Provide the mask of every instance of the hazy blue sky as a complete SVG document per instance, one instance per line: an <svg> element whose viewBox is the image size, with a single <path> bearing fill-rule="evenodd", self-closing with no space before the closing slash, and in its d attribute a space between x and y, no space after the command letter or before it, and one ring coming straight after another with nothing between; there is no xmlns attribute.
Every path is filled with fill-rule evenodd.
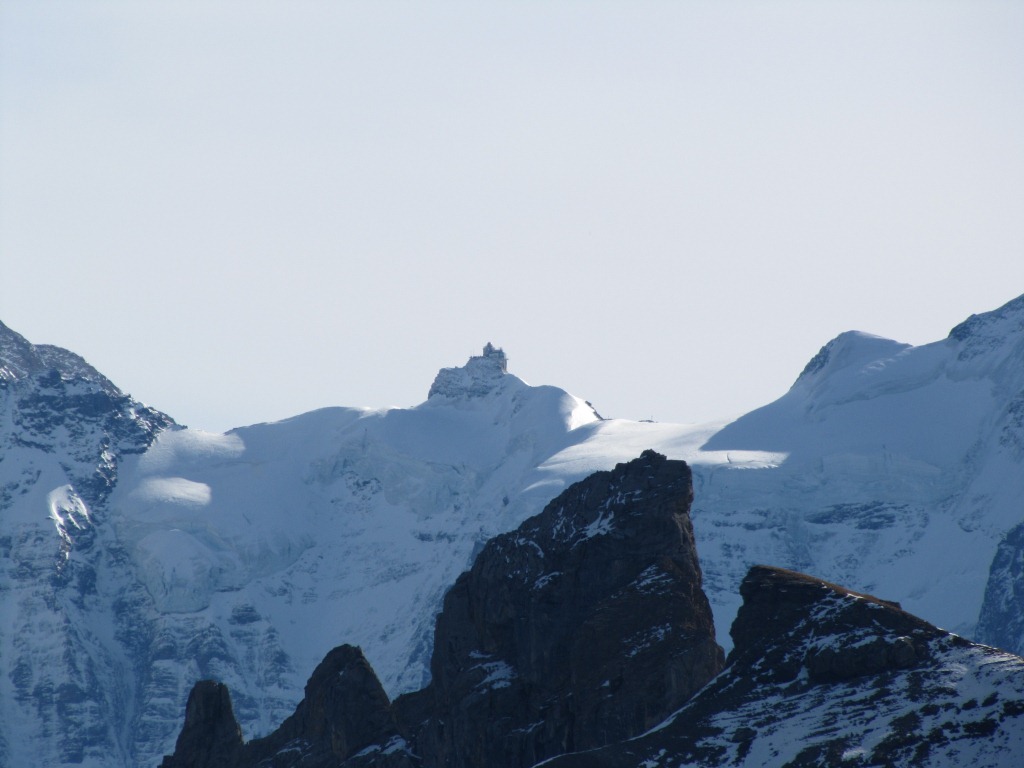
<svg viewBox="0 0 1024 768"><path fill-rule="evenodd" d="M917 344L936 340L969 314L991 309L1024 292L1024 3L1018 2L365 2L115 2L7 0L0 6L0 320L34 341L76 350L128 392L191 426L222 429L330 405L412 405L423 400L437 368L461 364L488 340L506 348L511 370L533 384L555 384L589 400L606 416L698 422L740 413L780 396L821 345L843 330L858 329Z"/></svg>

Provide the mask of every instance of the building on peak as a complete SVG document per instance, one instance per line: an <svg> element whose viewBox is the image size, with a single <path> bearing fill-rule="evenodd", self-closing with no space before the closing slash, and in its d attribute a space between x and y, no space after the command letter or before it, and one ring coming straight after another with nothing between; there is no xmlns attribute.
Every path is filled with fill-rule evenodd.
<svg viewBox="0 0 1024 768"><path fill-rule="evenodd" d="M453 368L444 368L440 370L429 391L428 399L438 395L451 399L461 400L485 396L493 393L501 386L508 372L507 367L508 359L503 349L488 342L483 348L482 354L470 356L465 366Z"/></svg>
<svg viewBox="0 0 1024 768"><path fill-rule="evenodd" d="M484 347L482 357L498 362L503 373L507 373L507 365L508 359L502 348L493 346L489 341Z"/></svg>

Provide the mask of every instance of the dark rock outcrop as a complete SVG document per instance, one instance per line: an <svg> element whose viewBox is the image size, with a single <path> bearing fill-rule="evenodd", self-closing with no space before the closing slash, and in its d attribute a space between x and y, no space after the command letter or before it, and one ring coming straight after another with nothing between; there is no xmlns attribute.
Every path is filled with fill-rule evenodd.
<svg viewBox="0 0 1024 768"><path fill-rule="evenodd" d="M339 647L318 668L295 715L271 736L238 748L222 706L191 704L179 749L163 768L204 768L219 754L224 768L460 768L467 767L523 768L542 762L549 768L623 768L668 766L925 766L971 764L973 768L1013 766L1024 752L1024 659L964 640L903 611L899 605L785 569L755 566L740 585L743 603L731 630L735 645L723 671L706 602L687 512L691 493L688 467L647 451L640 458L575 484L515 532L492 539L447 595L436 628L431 685L390 705L358 649Z"/></svg>
<svg viewBox="0 0 1024 768"><path fill-rule="evenodd" d="M731 664L750 665L767 660L777 680L784 682L794 678L805 668L813 681L835 681L911 667L925 654L924 641L945 634L930 624L902 610L897 603L854 592L816 578L785 569L756 566L751 568L740 589L744 602L730 631L735 644L729 660ZM794 651L804 637L794 633L807 631L816 636L833 638L827 643L810 642L804 654ZM828 607L838 600L843 610L833 616ZM819 620L812 625L806 624L811 616Z"/></svg>
<svg viewBox="0 0 1024 768"><path fill-rule="evenodd" d="M385 744L398 736L389 701L377 677L358 647L343 645L331 651L316 669L305 688L304 697L293 714L270 736L247 744L245 765L266 765L275 767L337 765L372 745Z"/></svg>
<svg viewBox="0 0 1024 768"><path fill-rule="evenodd" d="M235 765L241 754L243 743L241 731L235 718L227 686L214 681L206 680L196 683L187 701L184 727L177 741L174 755L165 758L160 768L218 768Z"/></svg>
<svg viewBox="0 0 1024 768"><path fill-rule="evenodd" d="M232 766L409 766L525 766L568 751L596 747L640 734L678 708L722 668L724 654L715 641L710 607L703 592L689 511L693 488L688 466L647 450L640 458L574 484L516 531L492 539L447 595L436 628L430 686L400 699L391 707L360 651L346 646L331 652L312 677L296 713L269 737L246 744ZM204 758L175 753L165 768L205 765Z"/></svg>
<svg viewBox="0 0 1024 768"><path fill-rule="evenodd" d="M722 667L722 651L715 642L711 611L701 587L701 575L688 512L693 493L687 464L647 451L638 459L576 483L514 532L493 538L448 593L438 619L429 687L398 707L415 736L416 750L429 764L441 766L528 765L555 754L594 747L641 733L686 701ZM413 712L430 712L426 720L417 720Z"/></svg>
<svg viewBox="0 0 1024 768"><path fill-rule="evenodd" d="M735 645L724 671L661 727L641 737L584 754L564 755L545 764L553 768L698 765L709 766L820 766L845 765L922 766L965 764L995 767L1014 764L1024 748L1024 660L949 634L901 610L898 605L785 569L753 567L740 588L744 601L731 630Z"/></svg>
<svg viewBox="0 0 1024 768"><path fill-rule="evenodd" d="M305 687L305 695L293 715L268 737L243 744L239 727L235 720L226 686L210 681L202 681L193 688L186 709L186 722L173 755L164 758L161 768L238 768L242 766L262 766L266 768L315 768L341 765L351 758L357 758L351 765L360 765L360 756L374 765L398 768L409 763L403 740L398 734L388 699L375 674L358 647L343 645L331 651L316 669Z"/></svg>

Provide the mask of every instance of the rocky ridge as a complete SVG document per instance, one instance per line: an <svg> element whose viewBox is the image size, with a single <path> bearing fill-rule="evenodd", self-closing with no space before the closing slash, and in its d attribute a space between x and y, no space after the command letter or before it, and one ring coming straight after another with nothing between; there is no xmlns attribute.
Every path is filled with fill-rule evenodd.
<svg viewBox="0 0 1024 768"><path fill-rule="evenodd" d="M670 477L671 462L649 451L634 462L575 485L517 531L494 539L449 593L438 621L431 685L390 705L358 649L345 645L332 652L311 679L297 713L269 738L242 745L221 688L208 680L195 687L177 749L161 768L253 767L294 768L460 768L464 766L592 768L699 766L972 766L994 768L1011 765L1024 749L1024 659L964 640L903 611L897 604L785 569L756 566L740 586L743 603L731 630L734 646L723 671L699 583L699 568L677 492L676 511L665 515L634 496L638 479L650 499L653 485ZM602 544L572 560L580 568L578 580L554 554L593 542ZM647 546L665 535L666 520L674 520L680 547L668 553ZM558 574L576 584L569 602L542 591ZM360 672L333 674L341 657Z"/></svg>
<svg viewBox="0 0 1024 768"><path fill-rule="evenodd" d="M1013 765L1024 752L1024 659L955 636L901 610L898 605L784 569L755 566L742 583L743 603L732 629L735 646L722 673L663 724L636 739L579 755L567 755L544 764L559 768L617 768L621 766L794 766L971 766L993 768Z"/></svg>
<svg viewBox="0 0 1024 768"><path fill-rule="evenodd" d="M177 428L171 418L128 397L80 357L57 347L32 344L0 323L0 536L0 594L5 617L0 629L0 719L6 732L0 735L0 765L16 765L19 750L9 742L14 733L23 747L27 743L39 764L72 764L119 754L123 735L122 698L129 695L133 664L128 636L138 629L125 611L122 624L108 614L99 593L106 583L132 581L125 554L114 539L105 516L105 503L120 480L121 465L128 458L143 453L161 432ZM132 598L130 590L123 594L126 606Z"/></svg>
<svg viewBox="0 0 1024 768"><path fill-rule="evenodd" d="M410 725L415 749L430 764L463 767L500 764L512 758L524 766L561 752L593 747L646 730L687 699L720 669L724 655L715 641L710 607L703 592L689 509L693 494L688 465L648 450L638 458L574 484L516 530L493 538L446 595L436 626L429 687L396 702L402 720Z"/></svg>
<svg viewBox="0 0 1024 768"><path fill-rule="evenodd" d="M334 651L312 677L296 714L271 736L236 748L231 766L328 766L354 759L353 765L420 764L432 766L527 765L568 751L591 748L640 733L664 719L716 674L723 663L701 577L688 511L692 496L691 474L687 465L647 450L640 458L574 484L516 531L493 538L447 594L436 626L431 683L424 690L399 698L392 708L358 650L346 645ZM210 683L194 689L184 730L175 753L164 761L163 768L188 768L207 764L224 743L222 735L236 732ZM359 675L324 673L338 655L360 668ZM208 724L210 751L200 749L190 720ZM204 721L199 712L220 712L215 721ZM322 701L344 702L331 710Z"/></svg>

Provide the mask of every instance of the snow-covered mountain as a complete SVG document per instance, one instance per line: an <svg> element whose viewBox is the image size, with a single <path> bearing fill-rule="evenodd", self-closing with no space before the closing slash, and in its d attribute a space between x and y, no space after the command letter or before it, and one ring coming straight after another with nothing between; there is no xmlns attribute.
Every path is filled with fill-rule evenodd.
<svg viewBox="0 0 1024 768"><path fill-rule="evenodd" d="M982 616L983 634L975 632L994 554L1004 535L1024 517L1024 296L995 311L970 318L953 329L945 340L915 348L856 333L844 333L823 347L784 397L722 428L703 446L703 450L762 449L786 455L779 466L755 478L712 472L697 492L699 510L694 515L710 591L740 583L736 560L783 565L899 601L905 609L947 629L986 642L994 642L1005 621ZM1024 651L1024 637L1020 634L1001 643L1014 652Z"/></svg>
<svg viewBox="0 0 1024 768"><path fill-rule="evenodd" d="M0 655L0 766L102 764L106 755L126 756L125 732L114 725L126 721L134 694L133 672L139 667L137 649L124 638L131 632L129 611L115 602L144 600L128 554L113 534L104 506L120 477L123 462L145 451L159 432L176 428L172 420L126 396L77 355L51 346L33 346L0 323Z"/></svg>
<svg viewBox="0 0 1024 768"><path fill-rule="evenodd" d="M36 346L0 325L0 522L0 615L0 765L154 765L173 748L188 691L200 677L228 683L246 739L267 733L295 709L307 678L329 649L345 642L361 646L390 695L420 688L426 679L433 620L445 591L488 538L519 525L572 482L652 448L691 463L695 490L693 520L707 591L723 645L739 605L739 584L751 565L761 562L792 568L901 602L906 609L947 629L1021 650L1024 607L1000 597L1013 573L1013 557L1004 558L986 598L990 566L1005 534L1024 517L1024 307L1024 296L993 312L971 317L939 342L915 348L858 333L843 334L821 349L784 397L729 424L687 426L602 420L586 402L554 387L531 387L507 371L504 353L490 346L462 367L441 370L424 404L404 410L327 409L217 435L184 429L127 397L70 352Z"/></svg>

